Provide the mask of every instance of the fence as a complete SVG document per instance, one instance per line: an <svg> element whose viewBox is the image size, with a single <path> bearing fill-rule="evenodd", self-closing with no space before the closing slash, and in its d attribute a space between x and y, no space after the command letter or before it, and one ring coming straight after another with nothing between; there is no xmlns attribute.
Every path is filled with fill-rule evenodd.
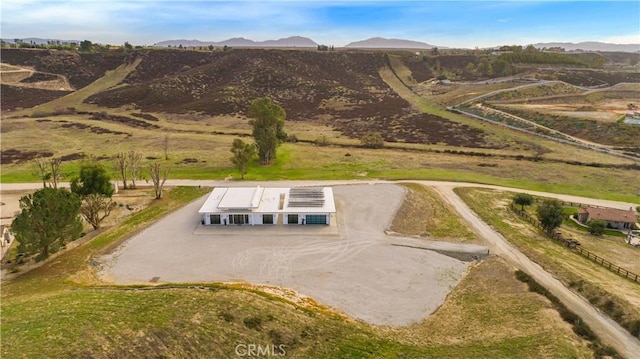
<svg viewBox="0 0 640 359"><path fill-rule="evenodd" d="M636 274L609 261L587 250L580 247L580 243L570 238L566 238L559 232L549 233L543 229L540 222L524 211L517 209L512 202L510 206L511 210L522 218L525 219L535 226L543 230L544 233L551 238L576 251L575 252L621 276L628 278L637 283L640 283L640 275Z"/></svg>

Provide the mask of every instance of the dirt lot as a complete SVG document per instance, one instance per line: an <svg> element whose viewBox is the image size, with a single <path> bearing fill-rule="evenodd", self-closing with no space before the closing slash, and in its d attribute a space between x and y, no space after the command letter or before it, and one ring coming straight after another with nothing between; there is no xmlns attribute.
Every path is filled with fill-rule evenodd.
<svg viewBox="0 0 640 359"><path fill-rule="evenodd" d="M197 211L204 198L189 205L130 240L114 253L101 259L105 269L101 273L103 279L118 283L185 282L237 281L289 287L349 315L373 324L405 325L419 321L439 307L450 291L466 273L469 264L428 250L396 246L400 244L416 246L424 242L418 239L389 237L382 232L390 225L391 217L404 198L404 188L394 185L352 185L334 187L338 210L336 227L289 227L285 228L235 227L202 228Z"/></svg>

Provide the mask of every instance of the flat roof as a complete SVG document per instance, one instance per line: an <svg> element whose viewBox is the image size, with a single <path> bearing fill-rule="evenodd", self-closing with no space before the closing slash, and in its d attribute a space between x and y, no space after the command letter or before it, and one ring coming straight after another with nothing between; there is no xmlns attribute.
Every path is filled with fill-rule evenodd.
<svg viewBox="0 0 640 359"><path fill-rule="evenodd" d="M264 189L258 186L254 188L227 188L227 189L217 206L219 209L253 209L258 208L262 194Z"/></svg>
<svg viewBox="0 0 640 359"><path fill-rule="evenodd" d="M290 202L290 196L291 188L236 187L218 187L213 190L200 208L199 213L228 213L234 211L265 213L336 213L332 187L325 187L319 188L317 186L315 191L321 191L324 196L324 203L319 207L316 202L309 206L304 206L304 203L294 201ZM281 209L280 207L281 197L283 200ZM293 206L288 205L293 202Z"/></svg>

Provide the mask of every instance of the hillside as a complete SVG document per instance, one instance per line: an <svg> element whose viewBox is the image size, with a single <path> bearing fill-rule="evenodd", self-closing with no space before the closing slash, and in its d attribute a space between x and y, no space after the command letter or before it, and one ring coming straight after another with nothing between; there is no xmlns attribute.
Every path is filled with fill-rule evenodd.
<svg viewBox="0 0 640 359"><path fill-rule="evenodd" d="M616 71L568 67L563 62L596 63L605 64L620 60L617 54L614 61L598 54L561 55L538 52L533 56L493 56L480 51L459 53L445 51L419 55L413 52L397 51L390 54L378 51L293 51L278 49L233 49L229 51L199 51L172 49L139 50L127 53L122 51L88 54L46 50L6 50L3 61L18 66L31 67L44 73L23 80L29 82L48 77L47 73L62 75L76 88L84 87L119 64L137 62L135 67L107 86L95 86L76 97L80 102L51 105L47 107L106 109L117 112L127 108L154 113L233 117L246 122L246 112L253 98L270 96L286 110L287 120L328 127L349 139L358 139L368 132L380 132L385 141L478 148L501 149L506 144L495 137L495 131L468 121L453 120L436 112L425 113L405 96L401 96L402 89L390 87L388 74L395 76L421 94L430 94L432 100L448 105L456 98L446 99L447 93L455 90L457 86L442 86L427 81L442 77L455 81L476 81L501 77L506 73L517 76L547 80L562 80L579 86L604 86L622 82L639 82L638 71ZM4 87L2 103L3 110L32 107L67 93L63 92L42 92L26 88L16 89ZM521 61L549 61L545 64L525 63Z"/></svg>
<svg viewBox="0 0 640 359"><path fill-rule="evenodd" d="M146 111L182 112L195 111L213 115L242 113L247 109L250 101L258 96L270 96L285 108L289 119L304 120L317 116L339 113L344 117L388 115L397 115L408 105L389 89L376 72L385 65L384 54L296 52L274 50L236 49L228 52L198 52L171 50L145 52L141 65L123 81L129 85L92 96L88 101L101 106L112 107L134 104ZM327 105L331 101L336 102L334 106Z"/></svg>

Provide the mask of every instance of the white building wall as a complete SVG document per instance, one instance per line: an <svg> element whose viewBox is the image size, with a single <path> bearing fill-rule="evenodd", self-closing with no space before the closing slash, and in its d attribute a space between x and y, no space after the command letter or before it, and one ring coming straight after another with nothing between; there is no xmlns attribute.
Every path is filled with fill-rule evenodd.
<svg viewBox="0 0 640 359"><path fill-rule="evenodd" d="M263 215L268 214L273 215L273 225L277 224L280 216L278 213L259 213L236 212L232 213L207 213L203 214L203 225L219 225L223 226L226 225L230 225L229 217L232 215L249 215L249 223L244 225L263 225ZM212 224L210 215L220 215L220 224ZM286 224L286 214L283 222Z"/></svg>

